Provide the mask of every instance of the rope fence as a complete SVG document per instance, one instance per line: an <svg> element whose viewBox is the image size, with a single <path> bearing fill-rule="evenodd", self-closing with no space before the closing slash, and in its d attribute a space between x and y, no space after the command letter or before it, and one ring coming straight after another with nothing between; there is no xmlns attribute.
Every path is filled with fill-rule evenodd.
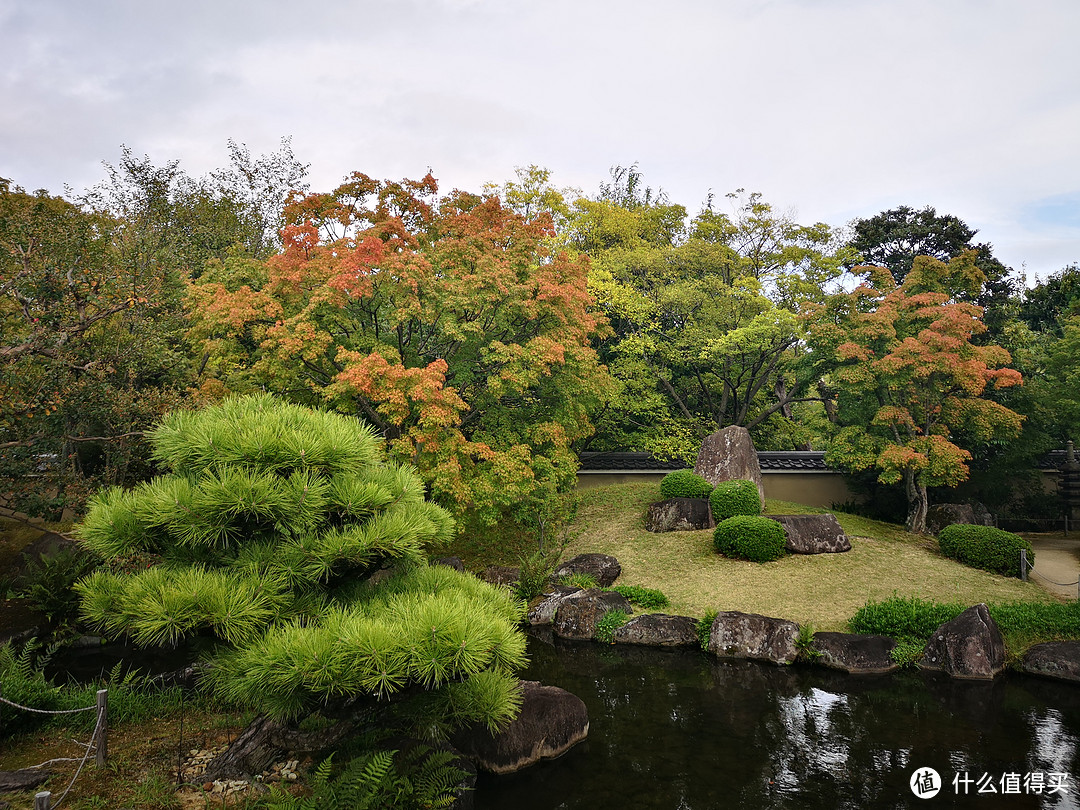
<svg viewBox="0 0 1080 810"><path fill-rule="evenodd" d="M1042 581L1062 587L1077 587L1077 597L1080 601L1080 578L1076 581L1065 583L1058 582L1047 577L1039 572L1034 570L1034 563L1029 563L1026 549L1020 549L1021 569L1021 579L1026 582L1029 577L1029 573L1034 575Z"/></svg>
<svg viewBox="0 0 1080 810"><path fill-rule="evenodd" d="M21 705L0 696L0 702L17 709L38 714L57 715L65 715L97 710L96 723L88 743L78 743L86 748L73 777L64 791L54 804L51 791L41 791L35 795L34 810L54 810L59 807L73 787L90 756L91 750L96 752L95 764L99 768L103 768L107 765L108 747L108 710L107 689L97 690L95 705L78 709L60 710L44 710ZM63 758L74 762L76 758Z"/></svg>

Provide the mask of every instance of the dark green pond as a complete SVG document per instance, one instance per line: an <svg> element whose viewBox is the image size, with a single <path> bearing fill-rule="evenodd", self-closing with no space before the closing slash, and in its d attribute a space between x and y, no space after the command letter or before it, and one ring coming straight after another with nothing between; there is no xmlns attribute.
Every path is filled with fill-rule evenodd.
<svg viewBox="0 0 1080 810"><path fill-rule="evenodd" d="M1006 673L991 683L971 683L907 672L891 676L850 677L819 667L779 667L743 662L723 662L701 653L565 642L553 643L530 639L531 667L521 676L567 689L585 700L590 716L589 738L562 757L505 777L482 776L475 795L476 810L553 808L701 810L716 808L796 808L1009 807L1080 808L1080 687ZM943 784L936 798L917 798L909 784L913 772L935 768ZM1055 773L1066 773L1065 792L1048 792ZM978 793L990 783L997 793ZM1035 793L1041 776L1043 793Z"/></svg>

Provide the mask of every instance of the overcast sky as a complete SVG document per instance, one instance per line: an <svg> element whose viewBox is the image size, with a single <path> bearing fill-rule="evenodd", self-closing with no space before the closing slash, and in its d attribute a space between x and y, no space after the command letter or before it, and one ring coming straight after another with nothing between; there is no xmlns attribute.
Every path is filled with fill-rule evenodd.
<svg viewBox="0 0 1080 810"><path fill-rule="evenodd" d="M329 190L354 169L381 178L421 177L430 166L444 191L511 179L516 166L539 164L554 171L554 182L595 193L612 165L637 163L646 181L695 213L707 196L745 187L802 221L841 225L898 205L931 206L965 220L1008 266L1042 277L1080 259L1080 8L1078 0L699 0L329 0L307 5L276 0L0 0L0 175L28 189L80 190L104 178L102 162L118 163L122 144L160 164L175 158L193 176L227 164L226 139L246 143L255 155L271 151L288 135L316 190Z"/></svg>

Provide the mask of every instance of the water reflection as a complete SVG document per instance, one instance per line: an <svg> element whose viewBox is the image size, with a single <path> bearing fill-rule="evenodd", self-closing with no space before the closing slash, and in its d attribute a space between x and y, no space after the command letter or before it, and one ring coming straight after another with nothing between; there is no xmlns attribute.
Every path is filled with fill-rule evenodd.
<svg viewBox="0 0 1080 810"><path fill-rule="evenodd" d="M989 685L914 674L853 678L819 668L766 666L744 662L722 662L699 653L533 640L530 647L533 663L525 676L571 690L588 704L591 724L589 739L563 757L508 777L482 777L475 799L478 810L512 807L518 810L561 808L686 808L897 808L920 805L907 784L915 768L935 768L947 781L938 804L963 807L1079 807L1080 785L1069 784L1071 794L1000 796L953 796L952 775L966 770L974 775L1057 771L1080 776L1077 739L1080 732L1080 688L1007 674Z"/></svg>

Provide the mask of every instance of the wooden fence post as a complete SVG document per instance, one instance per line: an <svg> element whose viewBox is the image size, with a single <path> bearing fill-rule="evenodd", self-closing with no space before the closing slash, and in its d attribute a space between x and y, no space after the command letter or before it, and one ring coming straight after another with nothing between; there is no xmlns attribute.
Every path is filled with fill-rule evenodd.
<svg viewBox="0 0 1080 810"><path fill-rule="evenodd" d="M96 695L97 699L97 709L99 720L99 724L96 742L96 764L98 768L103 768L106 766L108 754L108 739L107 732L108 720L107 689L102 689L97 691Z"/></svg>
<svg viewBox="0 0 1080 810"><path fill-rule="evenodd" d="M34 810L51 810L51 791L43 791L36 794L34 800Z"/></svg>
<svg viewBox="0 0 1080 810"><path fill-rule="evenodd" d="M1026 549L1021 549L1020 552L1021 577L1022 581L1028 581L1028 566Z"/></svg>

